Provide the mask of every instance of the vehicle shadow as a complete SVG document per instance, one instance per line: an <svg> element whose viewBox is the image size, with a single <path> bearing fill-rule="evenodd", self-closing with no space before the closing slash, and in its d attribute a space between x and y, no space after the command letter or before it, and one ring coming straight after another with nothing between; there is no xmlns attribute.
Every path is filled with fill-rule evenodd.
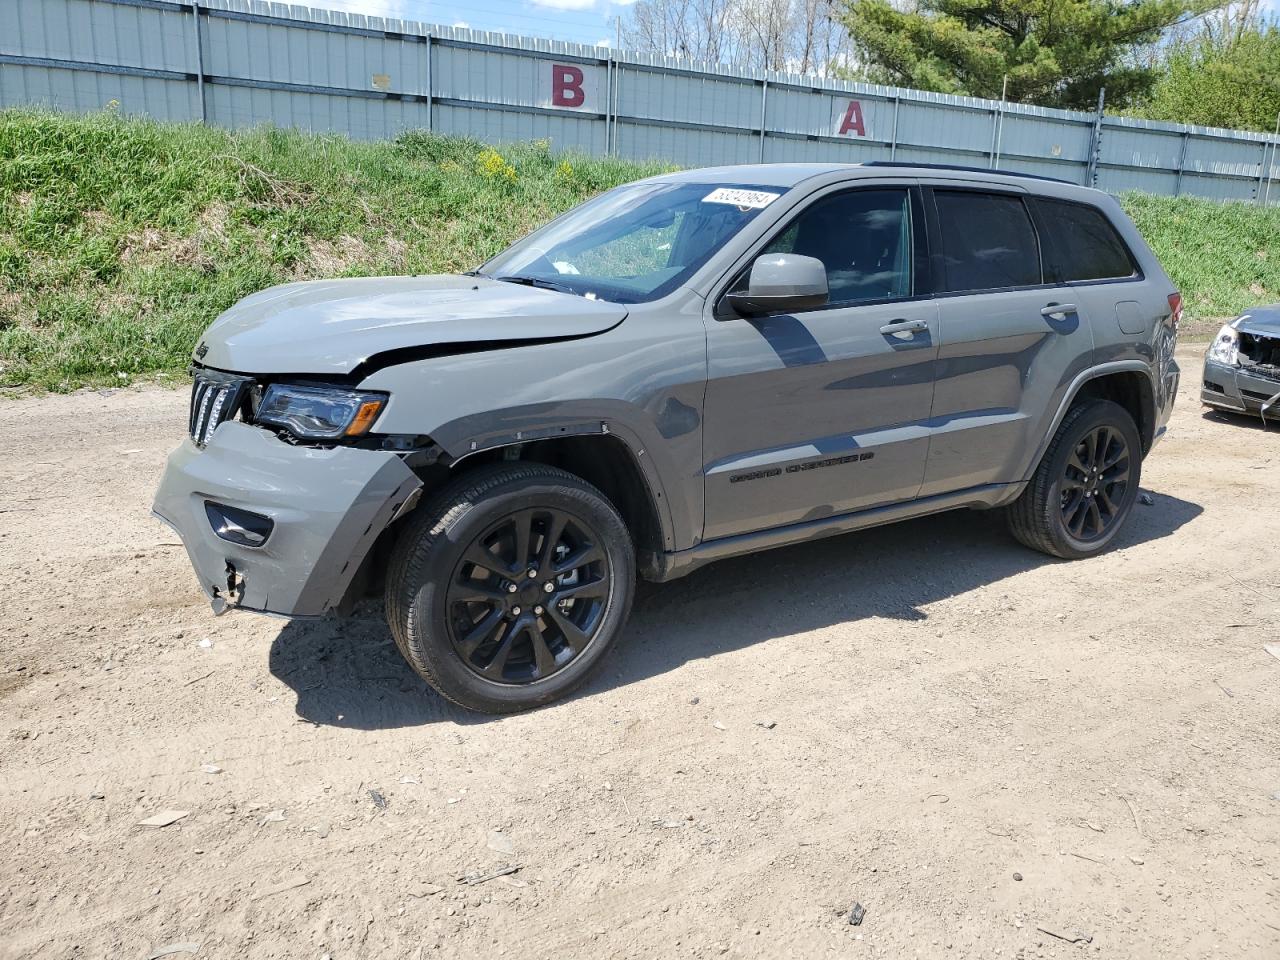
<svg viewBox="0 0 1280 960"><path fill-rule="evenodd" d="M1214 409L1210 408L1202 412L1202 418L1213 423L1228 424L1246 429L1251 429L1262 432L1275 432L1280 426L1280 409L1273 415L1269 414L1265 424L1260 416L1246 413Z"/></svg>
<svg viewBox="0 0 1280 960"><path fill-rule="evenodd" d="M1060 562L1012 542L998 516L989 513L958 511L715 563L671 584L643 585L628 628L605 670L574 696L584 697L676 669L686 662L735 650L769 639L877 617L910 620L925 620L927 605L1047 564ZM364 729L387 729L445 721L457 724L483 723L496 719L458 709L438 695L407 666L396 649L377 602L369 602L347 620L290 621L273 641L269 655L271 672L296 691L298 717L315 724ZM1117 549L1168 537L1203 511L1198 504L1156 493L1153 505L1138 505L1117 542Z"/></svg>

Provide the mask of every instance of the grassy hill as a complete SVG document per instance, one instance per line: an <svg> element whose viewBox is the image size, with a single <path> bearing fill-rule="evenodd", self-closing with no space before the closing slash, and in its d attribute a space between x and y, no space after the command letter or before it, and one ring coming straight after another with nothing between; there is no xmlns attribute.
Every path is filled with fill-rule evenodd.
<svg viewBox="0 0 1280 960"><path fill-rule="evenodd" d="M448 272L470 269L523 233L605 188L662 170L662 165L554 154L544 141L494 149L472 140L414 132L387 143L361 144L343 138L267 130L242 133L124 119L109 114L75 117L32 111L0 111L0 385L69 389L84 385L182 377L196 335L221 311L246 294L282 281L349 275ZM1280 299L1280 210L1134 195L1125 203L1183 291L1190 318L1217 318L1259 301Z"/></svg>

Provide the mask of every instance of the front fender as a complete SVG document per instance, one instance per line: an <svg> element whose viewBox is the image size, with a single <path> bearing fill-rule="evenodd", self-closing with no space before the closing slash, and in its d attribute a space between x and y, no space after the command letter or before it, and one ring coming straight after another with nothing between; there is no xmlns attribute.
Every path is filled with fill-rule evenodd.
<svg viewBox="0 0 1280 960"><path fill-rule="evenodd" d="M672 476L679 469L670 457L670 449L662 443L664 427L697 428L699 416L695 409L685 407L683 424L666 423L661 415L655 427L623 401L581 401L502 409L462 417L437 426L430 436L455 462L483 452L521 444L578 436L612 436L626 447L645 484L660 524L664 550L678 550L682 530L692 530L694 505L664 484L663 475ZM668 402L665 419L680 418L679 403ZM682 513L673 518L673 508Z"/></svg>
<svg viewBox="0 0 1280 960"><path fill-rule="evenodd" d="M700 540L703 525L702 422L707 350L699 300L690 298L683 307L637 305L627 320L611 330L589 338L418 360L379 370L362 381L361 388L388 392L390 401L373 428L376 433L427 435L455 461L485 450L555 438L611 433L624 443L637 464L655 506L666 549L688 549Z"/></svg>

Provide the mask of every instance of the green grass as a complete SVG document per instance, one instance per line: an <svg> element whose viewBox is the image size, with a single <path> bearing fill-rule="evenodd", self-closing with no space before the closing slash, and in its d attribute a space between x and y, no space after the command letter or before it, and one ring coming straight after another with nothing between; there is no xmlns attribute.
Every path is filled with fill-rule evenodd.
<svg viewBox="0 0 1280 960"><path fill-rule="evenodd" d="M530 229L605 188L660 171L664 166L553 153L545 141L494 149L469 139L409 133L392 142L361 144L343 138L267 130L241 133L124 119L111 114L76 117L32 111L0 111L0 384L57 390L181 376L198 332L233 302L272 283L320 277L448 272L470 269ZM1184 292L1189 317L1222 317L1255 302L1280 299L1280 210L1131 195L1124 202Z"/></svg>
<svg viewBox="0 0 1280 960"><path fill-rule="evenodd" d="M1123 204L1183 296L1189 334L1211 335L1219 319L1232 317L1251 305L1280 301L1280 206L1261 207L1254 205L1135 194L1123 196Z"/></svg>
<svg viewBox="0 0 1280 960"><path fill-rule="evenodd" d="M182 374L196 336L218 313L252 292L280 282L321 277L454 272L473 268L530 229L609 187L658 172L663 166L554 154L544 141L495 150L475 141L410 132L394 142L362 144L344 138L265 130L237 134L195 126L164 125L106 114L75 118L40 112L0 111L0 383L58 390Z"/></svg>

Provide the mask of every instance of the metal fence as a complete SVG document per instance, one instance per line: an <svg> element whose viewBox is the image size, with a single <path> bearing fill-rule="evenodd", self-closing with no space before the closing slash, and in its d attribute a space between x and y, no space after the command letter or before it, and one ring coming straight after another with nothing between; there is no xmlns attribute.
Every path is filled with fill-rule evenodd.
<svg viewBox="0 0 1280 960"><path fill-rule="evenodd" d="M1005 168L1093 185L1112 192L1130 190L1280 204L1280 141L1267 135L1038 107L777 73L758 74L601 48L250 0L0 0L0 106L40 104L77 112L107 107L169 121L200 121L236 129L264 123L380 140L414 128L469 135L491 143L547 137L555 148L641 159L656 158L687 166L769 161L911 161Z"/></svg>

